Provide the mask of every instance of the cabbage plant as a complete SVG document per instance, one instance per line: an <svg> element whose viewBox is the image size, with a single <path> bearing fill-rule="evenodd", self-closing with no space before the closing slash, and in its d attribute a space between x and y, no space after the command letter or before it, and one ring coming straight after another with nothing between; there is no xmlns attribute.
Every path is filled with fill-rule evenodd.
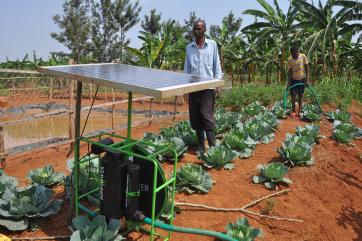
<svg viewBox="0 0 362 241"><path fill-rule="evenodd" d="M291 110L291 104L289 100L287 103L286 111L284 111L283 101L276 101L272 107L271 110L274 115L279 119L283 119L287 118L287 115L290 114Z"/></svg>
<svg viewBox="0 0 362 241"><path fill-rule="evenodd" d="M246 218L240 218L234 223L230 223L225 227L227 235L239 241L253 241L257 238L263 236L263 233L261 229L254 228L251 226Z"/></svg>
<svg viewBox="0 0 362 241"><path fill-rule="evenodd" d="M266 122L270 127L271 131L275 131L277 128L279 124L278 118L273 113L269 111L266 111L256 116L256 119L260 121Z"/></svg>
<svg viewBox="0 0 362 241"><path fill-rule="evenodd" d="M161 129L160 134L164 139L170 139L174 137L176 137L181 138L184 142L186 146L190 146L198 144L197 143L196 132L192 129L189 121L182 121L177 123L173 126Z"/></svg>
<svg viewBox="0 0 362 241"><path fill-rule="evenodd" d="M72 225L75 230L72 235L70 241L116 241L125 240L125 238L118 234L120 227L120 220L111 219L107 225L106 218L102 215L97 215L94 219L90 221L87 217L83 216L78 216L72 219Z"/></svg>
<svg viewBox="0 0 362 241"><path fill-rule="evenodd" d="M193 146L197 145L197 140L196 133L191 127L191 125L189 121L183 121L176 123L175 126L174 126L177 131L177 137L181 138L187 146Z"/></svg>
<svg viewBox="0 0 362 241"><path fill-rule="evenodd" d="M293 182L289 179L284 177L288 172L288 168L283 164L278 162L274 162L266 165L258 165L257 169L259 170L261 175L253 177L253 182L257 184L262 183L264 183L265 187L271 189L273 189L278 183L282 182L283 183L290 184Z"/></svg>
<svg viewBox="0 0 362 241"><path fill-rule="evenodd" d="M244 113L250 117L252 117L264 112L267 111L267 108L262 105L261 104L260 102L256 101L251 103L244 109Z"/></svg>
<svg viewBox="0 0 362 241"><path fill-rule="evenodd" d="M246 120L244 127L246 131L251 138L256 141L260 141L266 144L271 142L274 138L273 128L270 124L265 121L260 119L261 118L254 118L247 121Z"/></svg>
<svg viewBox="0 0 362 241"><path fill-rule="evenodd" d="M224 144L229 148L236 152L241 158L247 158L251 156L253 150L258 142L254 141L248 134L245 130L242 125L239 125L239 127L232 130L225 135L224 140Z"/></svg>
<svg viewBox="0 0 362 241"><path fill-rule="evenodd" d="M319 121L321 119L320 115L321 113L319 108L318 107L318 106L311 104L307 104L302 107L302 119L309 121Z"/></svg>
<svg viewBox="0 0 362 241"><path fill-rule="evenodd" d="M333 138L337 141L345 144L349 143L354 139L362 137L362 129L360 128L359 128L353 124L349 123L345 123L340 121L335 121L334 123Z"/></svg>
<svg viewBox="0 0 362 241"><path fill-rule="evenodd" d="M232 151L224 146L220 145L221 146L213 146L209 148L207 152L198 154L199 159L203 161L205 166L209 168L213 168L220 169L224 167L226 169L233 169L235 165L231 162L237 157L237 154Z"/></svg>
<svg viewBox="0 0 362 241"><path fill-rule="evenodd" d="M310 144L314 144L319 142L318 141L319 137L320 129L319 125L313 124L308 124L304 127L302 127L300 126L296 127L296 134L302 136L309 137L310 139Z"/></svg>
<svg viewBox="0 0 362 241"><path fill-rule="evenodd" d="M278 149L278 151L285 161L293 166L297 166L310 165L314 164L314 161L311 155L312 147L310 138L305 136L293 135L292 135L288 133L286 135L286 140L282 143L282 147Z"/></svg>
<svg viewBox="0 0 362 241"><path fill-rule="evenodd" d="M190 194L195 192L202 193L208 193L210 190L212 186L212 180L209 174L205 171L203 169L200 165L192 164L193 163L188 163L184 165L178 170L178 171L176 175L176 187L179 192L186 192Z"/></svg>
<svg viewBox="0 0 362 241"><path fill-rule="evenodd" d="M58 184L63 182L65 177L64 173L55 172L53 167L52 165L48 165L42 168L31 170L28 174L28 179L32 181L33 184L40 184L46 186L51 186L55 184Z"/></svg>
<svg viewBox="0 0 362 241"><path fill-rule="evenodd" d="M336 111L334 112L328 112L327 115L327 119L331 121L332 122L337 120L338 121L349 123L351 122L351 114L345 111L341 111L343 110L336 109Z"/></svg>
<svg viewBox="0 0 362 241"><path fill-rule="evenodd" d="M99 167L99 159L97 155L92 154L90 155L86 155L81 158L82 161L79 166L79 193L85 193L94 189L100 186ZM74 186L72 182L74 179L74 165L73 160L67 160L67 169L71 172L71 176L67 176L65 179L65 184L67 196L68 198L71 195L70 188Z"/></svg>
<svg viewBox="0 0 362 241"><path fill-rule="evenodd" d="M216 135L220 135L231 129L237 125L241 120L242 119L242 115L241 113L233 112L228 112L223 109L219 109L221 110L217 110L215 114L216 122Z"/></svg>
<svg viewBox="0 0 362 241"><path fill-rule="evenodd" d="M60 199L50 200L54 193L55 192L41 185L32 185L21 189L17 189L13 192L7 190L3 195L0 204L0 226L3 226L10 230L24 230L28 227L28 223L29 218L42 218L50 216L55 214L59 211L62 200Z"/></svg>
<svg viewBox="0 0 362 241"><path fill-rule="evenodd" d="M18 184L18 180L14 177L9 176L8 177L4 171L0 170L0 201L3 195L6 191L14 192Z"/></svg>
<svg viewBox="0 0 362 241"><path fill-rule="evenodd" d="M176 152L177 157L181 157L187 150L187 147L181 138L176 137L166 138L162 137L164 136L154 134L152 133L145 133L143 140L147 142L150 142L155 145L146 145L145 147L149 152L154 153L159 151L165 148L165 147L169 147L175 150ZM175 153L171 150L166 150L166 151L158 155L157 158L160 162L163 162L167 160L173 160L175 156Z"/></svg>

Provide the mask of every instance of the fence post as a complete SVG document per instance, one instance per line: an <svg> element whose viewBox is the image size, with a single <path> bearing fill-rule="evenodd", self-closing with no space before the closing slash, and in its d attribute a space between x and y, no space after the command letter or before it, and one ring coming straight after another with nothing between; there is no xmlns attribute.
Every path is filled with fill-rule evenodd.
<svg viewBox="0 0 362 241"><path fill-rule="evenodd" d="M4 141L4 126L1 125L0 128L0 154L4 153L5 152Z"/></svg>
<svg viewBox="0 0 362 241"><path fill-rule="evenodd" d="M173 121L177 120L176 119L177 107L177 102L178 98L176 95L174 98L174 106Z"/></svg>
<svg viewBox="0 0 362 241"><path fill-rule="evenodd" d="M4 136L4 126L0 125L0 169L4 169L5 167L5 160L7 155L5 151Z"/></svg>
<svg viewBox="0 0 362 241"><path fill-rule="evenodd" d="M50 85L49 98L51 102L53 99L53 77L50 77Z"/></svg>
<svg viewBox="0 0 362 241"><path fill-rule="evenodd" d="M149 113L149 117L152 118L152 110L154 98L151 98L150 101L150 106Z"/></svg>
<svg viewBox="0 0 362 241"><path fill-rule="evenodd" d="M111 122L111 127L113 133L114 131L113 132L114 128L114 121L115 107L115 103L114 105L115 101L115 97L114 88L111 89L112 93L112 100L113 104L112 106L112 110L111 119L112 117Z"/></svg>
<svg viewBox="0 0 362 241"><path fill-rule="evenodd" d="M93 91L93 84L89 83L89 99L92 99Z"/></svg>

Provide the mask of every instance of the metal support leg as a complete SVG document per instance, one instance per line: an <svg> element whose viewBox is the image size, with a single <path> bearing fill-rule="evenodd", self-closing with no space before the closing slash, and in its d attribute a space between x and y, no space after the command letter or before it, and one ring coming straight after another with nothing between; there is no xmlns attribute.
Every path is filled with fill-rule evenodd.
<svg viewBox="0 0 362 241"><path fill-rule="evenodd" d="M74 165L74 174L75 172L74 179L75 189L74 193L75 211L75 215L78 216L79 214L79 209L78 202L79 192L78 194L79 188L79 159L80 139L79 141L80 133L80 128L81 108L82 88L82 83L81 81L77 81L77 93L76 97L75 116L75 124L74 122L75 130L75 137L74 135L75 140Z"/></svg>
<svg viewBox="0 0 362 241"><path fill-rule="evenodd" d="M131 139L131 131L132 123L131 125L132 117L131 119L132 113L132 92L129 92L128 95L128 114L127 131L127 138L130 139Z"/></svg>

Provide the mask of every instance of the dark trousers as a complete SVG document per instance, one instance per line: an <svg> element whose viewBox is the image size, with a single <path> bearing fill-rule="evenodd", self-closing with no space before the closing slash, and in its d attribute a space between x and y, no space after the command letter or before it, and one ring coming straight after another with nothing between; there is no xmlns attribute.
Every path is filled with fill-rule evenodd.
<svg viewBox="0 0 362 241"><path fill-rule="evenodd" d="M303 85L301 86L297 86L290 89L290 94L293 96L299 95L300 96L304 94L305 86ZM291 82L291 86L295 85L296 84L302 83L305 84L305 79L299 80L293 80L292 78Z"/></svg>
<svg viewBox="0 0 362 241"><path fill-rule="evenodd" d="M216 127L215 123L214 108L215 97L213 88L201 91L195 92L189 94L189 113L191 126L195 131L202 130L212 130Z"/></svg>
<svg viewBox="0 0 362 241"><path fill-rule="evenodd" d="M189 95L189 113L191 126L196 132L199 145L199 150L204 151L205 132L208 142L209 146L215 146L216 142L214 130L216 127L214 111L214 107L215 97L214 90L210 89L191 93Z"/></svg>

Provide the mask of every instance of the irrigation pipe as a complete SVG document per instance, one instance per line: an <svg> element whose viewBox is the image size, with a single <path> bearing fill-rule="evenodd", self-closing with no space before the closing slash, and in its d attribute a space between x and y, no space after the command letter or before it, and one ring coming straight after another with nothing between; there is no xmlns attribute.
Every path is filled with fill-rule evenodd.
<svg viewBox="0 0 362 241"><path fill-rule="evenodd" d="M305 84L303 83L298 83L291 86L290 86L285 90L283 100L283 104L284 114L286 111L287 103L287 99L289 91L293 88L296 87L301 86L305 86ZM309 85L307 87L311 92L317 104L317 105L323 115L327 116L326 112L325 114L322 108L319 100L316 94L314 89Z"/></svg>
<svg viewBox="0 0 362 241"><path fill-rule="evenodd" d="M167 224L159 221L155 221L154 223L155 227L161 228L161 229L174 232L182 233L186 233L213 237L223 240L228 241L237 241L237 240L223 233L207 230L196 229L194 228L180 227ZM150 225L152 224L152 220L150 218L146 217L143 220L145 223Z"/></svg>

